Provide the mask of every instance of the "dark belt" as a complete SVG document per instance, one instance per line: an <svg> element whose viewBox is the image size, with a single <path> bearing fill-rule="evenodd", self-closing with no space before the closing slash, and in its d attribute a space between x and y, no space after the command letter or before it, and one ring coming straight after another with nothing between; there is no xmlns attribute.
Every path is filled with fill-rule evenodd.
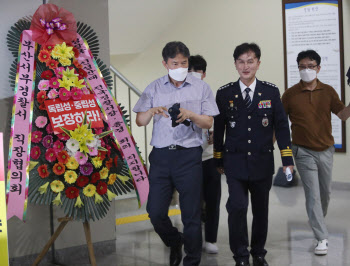
<svg viewBox="0 0 350 266"><path fill-rule="evenodd" d="M178 145L172 145L168 146L161 149L176 150L181 150L188 149L188 148Z"/></svg>

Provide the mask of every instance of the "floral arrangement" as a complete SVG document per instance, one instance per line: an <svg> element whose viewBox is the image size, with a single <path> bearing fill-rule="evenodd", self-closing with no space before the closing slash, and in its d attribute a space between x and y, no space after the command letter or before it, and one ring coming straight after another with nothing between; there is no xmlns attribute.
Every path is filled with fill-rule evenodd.
<svg viewBox="0 0 350 266"><path fill-rule="evenodd" d="M111 189L118 178L121 182L129 181L129 176L117 175L118 163L122 162L117 155L112 156L112 149L119 150L105 122L104 128L91 128L91 123L87 123L86 112L82 124L77 126L74 130L68 130L62 127L63 133L55 135L46 113L45 100L58 98L63 101L74 100L80 100L82 96L92 93L84 80L87 74L76 60L80 53L72 44L61 44L41 46L38 56L38 60L46 65L47 69L41 73L41 79L37 85L36 100L40 112L36 112L31 139L32 143L31 152L31 161L42 163L31 171L37 171L44 184L40 185L38 191L43 194L50 190L56 195L52 202L55 205L62 205L61 192L67 198L75 201L74 207L81 209L84 205L80 195L94 199L94 204L101 204L105 195L110 202L116 196L115 189Z"/></svg>
<svg viewBox="0 0 350 266"><path fill-rule="evenodd" d="M85 95L93 94L86 79L87 73L78 61L79 51L72 43L76 39L77 27L73 14L52 4L46 4L40 6L28 27L33 33L33 39L40 45L35 55L36 67L36 73L33 108L29 172L29 187L28 196L30 202L42 204L52 204L63 207L66 214L74 219L86 221L98 219L104 217L108 210L110 201L118 195L134 190L134 186L121 152L107 123L104 120L100 127L92 127L85 112L82 123L78 123L74 129L68 129L61 127L62 132L58 133L54 130L49 118L45 101L59 99L64 102L72 101L79 101ZM91 40L90 46L92 53L98 51L96 44L96 35L88 26L82 25L80 34L84 39L84 31L87 35L87 44ZM12 52L19 48L12 44ZM98 58L97 63L106 68ZM105 71L101 70L103 75L111 75ZM100 109L100 117L105 118ZM16 39L20 36L12 36ZM23 28L27 25L22 23Z"/></svg>

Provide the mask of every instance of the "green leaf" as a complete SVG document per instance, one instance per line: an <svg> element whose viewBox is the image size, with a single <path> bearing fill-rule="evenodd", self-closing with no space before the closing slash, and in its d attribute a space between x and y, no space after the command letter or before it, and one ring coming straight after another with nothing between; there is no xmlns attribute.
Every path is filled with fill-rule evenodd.
<svg viewBox="0 0 350 266"><path fill-rule="evenodd" d="M60 127L70 138L71 136L71 135L69 131L69 130L66 129L62 127Z"/></svg>
<svg viewBox="0 0 350 266"><path fill-rule="evenodd" d="M84 115L83 124L85 125L87 122L87 111L85 111Z"/></svg>
<svg viewBox="0 0 350 266"><path fill-rule="evenodd" d="M92 122L90 120L89 122L88 129L91 129L91 126Z"/></svg>
<svg viewBox="0 0 350 266"><path fill-rule="evenodd" d="M98 147L98 150L108 152L108 149L107 149L103 147Z"/></svg>
<svg viewBox="0 0 350 266"><path fill-rule="evenodd" d="M105 132L104 132L96 136L98 139L99 137L99 139L104 137L108 135L114 131L110 130Z"/></svg>

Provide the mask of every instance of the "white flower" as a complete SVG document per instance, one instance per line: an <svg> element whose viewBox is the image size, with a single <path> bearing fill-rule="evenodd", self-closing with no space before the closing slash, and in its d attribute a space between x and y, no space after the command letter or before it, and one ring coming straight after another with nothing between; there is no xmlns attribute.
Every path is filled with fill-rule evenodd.
<svg viewBox="0 0 350 266"><path fill-rule="evenodd" d="M86 145L90 147L96 147L96 145L98 141L94 136L93 140L88 140L86 141Z"/></svg>
<svg viewBox="0 0 350 266"><path fill-rule="evenodd" d="M67 149L73 153L77 152L79 149L79 142L77 140L73 139L69 139L66 143L66 145Z"/></svg>

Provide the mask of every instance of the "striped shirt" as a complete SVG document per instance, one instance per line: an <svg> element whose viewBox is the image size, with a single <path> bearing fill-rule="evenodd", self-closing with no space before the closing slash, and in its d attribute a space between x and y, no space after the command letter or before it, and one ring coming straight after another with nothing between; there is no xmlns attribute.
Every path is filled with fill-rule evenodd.
<svg viewBox="0 0 350 266"><path fill-rule="evenodd" d="M201 115L215 116L219 114L218 108L215 101L213 94L208 84L201 80L190 75L187 76L185 82L178 88L173 85L170 81L167 74L148 85L133 109L134 113L145 112L151 108L156 107L163 106L169 109L174 103L180 103L180 107ZM155 115L153 118L153 130L152 134L151 145L157 148L163 148L174 144L189 148L202 145L202 129L198 127L193 123L188 127L182 124L172 128L172 122L170 116L166 118L161 115Z"/></svg>

